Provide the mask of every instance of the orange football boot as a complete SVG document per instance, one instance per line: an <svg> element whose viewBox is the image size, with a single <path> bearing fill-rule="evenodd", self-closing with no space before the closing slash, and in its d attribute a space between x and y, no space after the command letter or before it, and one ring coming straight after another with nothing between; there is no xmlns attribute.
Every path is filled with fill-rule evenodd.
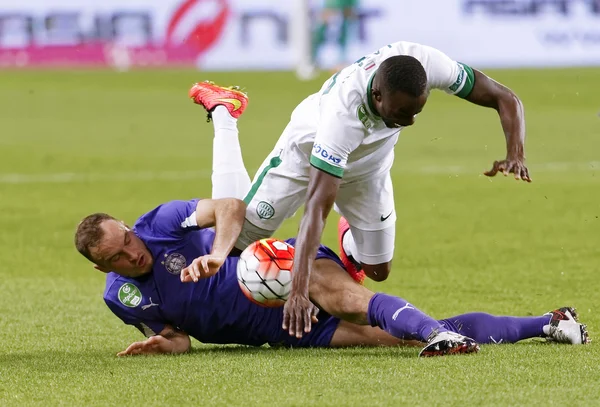
<svg viewBox="0 0 600 407"><path fill-rule="evenodd" d="M363 284L366 276L365 272L361 269L361 265L357 262L350 256L345 253L343 246L343 238L346 232L348 232L350 228L348 221L343 217L341 217L338 223L338 235L340 254L340 258L345 267L348 274L356 281L361 284Z"/></svg>
<svg viewBox="0 0 600 407"><path fill-rule="evenodd" d="M189 96L193 102L202 106L208 111L207 121L210 121L212 117L211 114L215 107L220 105L226 107L228 111L233 118L239 118L247 106L248 102L248 97L238 86L224 87L216 85L212 82L207 81L196 83L189 89Z"/></svg>

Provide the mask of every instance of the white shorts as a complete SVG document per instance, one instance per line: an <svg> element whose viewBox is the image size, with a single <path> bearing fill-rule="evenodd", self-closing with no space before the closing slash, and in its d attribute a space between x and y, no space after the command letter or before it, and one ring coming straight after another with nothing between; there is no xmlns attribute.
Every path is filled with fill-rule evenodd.
<svg viewBox="0 0 600 407"><path fill-rule="evenodd" d="M308 172L308 156L304 162L298 154L278 147L266 158L256 174L249 192L244 200L248 206L244 226L236 244L237 249L243 249L256 240L272 236L285 220L292 216L305 202L309 179ZM393 188L389 170L357 181L342 182L336 198L334 209L348 220L358 253L353 253L354 257L365 264L376 265L392 260L394 249L396 213L395 214Z"/></svg>

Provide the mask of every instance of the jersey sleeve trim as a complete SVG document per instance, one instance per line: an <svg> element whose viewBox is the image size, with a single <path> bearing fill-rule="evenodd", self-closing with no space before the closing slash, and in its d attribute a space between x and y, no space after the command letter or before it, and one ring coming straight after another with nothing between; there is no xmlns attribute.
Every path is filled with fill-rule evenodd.
<svg viewBox="0 0 600 407"><path fill-rule="evenodd" d="M372 85L375 75L377 71L375 71L371 76L368 82L367 91L367 95L366 95L368 107L371 112L375 117L379 117L379 116L376 109L372 99Z"/></svg>
<svg viewBox="0 0 600 407"><path fill-rule="evenodd" d="M454 85L458 85L455 90L451 88L455 93L455 95L463 99L469 96L472 91L474 87L475 81L475 77L473 69L469 66L462 63L458 63L460 70L459 78L457 79L457 83Z"/></svg>
<svg viewBox="0 0 600 407"><path fill-rule="evenodd" d="M314 167L327 173L337 178L342 178L344 171L344 169L330 164L318 158L311 154L310 160L310 164Z"/></svg>

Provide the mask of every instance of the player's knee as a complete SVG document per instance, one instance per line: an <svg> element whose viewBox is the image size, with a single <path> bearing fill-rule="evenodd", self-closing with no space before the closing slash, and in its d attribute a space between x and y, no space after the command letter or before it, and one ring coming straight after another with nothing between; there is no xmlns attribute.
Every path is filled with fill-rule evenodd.
<svg viewBox="0 0 600 407"><path fill-rule="evenodd" d="M391 271L391 261L389 262L383 263L375 265L369 265L363 264L363 269L366 275L371 279L375 281L379 282L383 281L387 279Z"/></svg>

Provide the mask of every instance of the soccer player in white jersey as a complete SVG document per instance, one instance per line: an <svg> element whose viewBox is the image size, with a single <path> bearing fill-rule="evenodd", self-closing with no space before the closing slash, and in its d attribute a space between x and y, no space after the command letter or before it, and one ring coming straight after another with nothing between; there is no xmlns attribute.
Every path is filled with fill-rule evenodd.
<svg viewBox="0 0 600 407"><path fill-rule="evenodd" d="M431 89L438 89L482 106L495 109L498 113L507 144L506 159L495 161L487 176L512 173L516 179L532 182L524 162L525 123L522 103L511 90L465 64L453 60L437 49L409 42L398 42L386 46L364 57L332 76L318 92L309 96L297 106L274 149L262 164L245 199L248 206L244 227L235 248L242 249L259 238L272 236L285 219L293 215L301 205L306 204L297 239L292 288L289 298L285 305L283 328L298 337L311 330L311 317L317 310L308 297L309 278L326 219L333 206L342 216L339 225L340 254L345 266L359 283L365 275L376 281L384 281L390 273L394 248L396 215L390 170L394 160L394 146L402 129L413 124L425 105ZM190 98L211 112L217 104L226 105L233 115L239 107L234 99L220 88L207 83L198 83L190 91Z"/></svg>

